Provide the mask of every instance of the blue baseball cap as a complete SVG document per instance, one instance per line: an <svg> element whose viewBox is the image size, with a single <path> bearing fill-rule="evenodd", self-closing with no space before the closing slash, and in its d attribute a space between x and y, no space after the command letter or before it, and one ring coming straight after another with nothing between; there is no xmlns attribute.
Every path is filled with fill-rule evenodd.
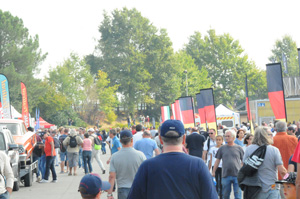
<svg viewBox="0 0 300 199"><path fill-rule="evenodd" d="M129 138L133 137L132 132L128 130L124 130L120 132L120 139L122 139L124 137L131 137Z"/></svg>
<svg viewBox="0 0 300 199"><path fill-rule="evenodd" d="M111 188L110 183L106 181L102 181L99 175L94 173L90 173L92 174L88 174L83 177L80 182L79 189L78 191L81 193L82 197L87 198L90 196L94 196L98 194L101 190L107 190Z"/></svg>
<svg viewBox="0 0 300 199"><path fill-rule="evenodd" d="M185 133L185 131L183 123L179 120L167 120L162 124L161 128L160 135L164 137L169 137L165 135L167 134L166 133L170 131L174 131L178 133L179 135L176 137L180 137L184 135ZM172 137L174 137L173 135Z"/></svg>

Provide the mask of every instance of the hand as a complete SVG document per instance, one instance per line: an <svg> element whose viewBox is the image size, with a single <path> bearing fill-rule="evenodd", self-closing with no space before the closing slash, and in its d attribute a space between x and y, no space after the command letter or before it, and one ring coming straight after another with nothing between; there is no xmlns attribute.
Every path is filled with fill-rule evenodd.
<svg viewBox="0 0 300 199"><path fill-rule="evenodd" d="M212 176L215 177L215 172L212 172Z"/></svg>
<svg viewBox="0 0 300 199"><path fill-rule="evenodd" d="M109 164L110 162L110 160L106 160L108 161L105 163Z"/></svg>
<svg viewBox="0 0 300 199"><path fill-rule="evenodd" d="M8 187L6 189L9 193L10 195L12 192L12 188Z"/></svg>
<svg viewBox="0 0 300 199"><path fill-rule="evenodd" d="M54 157L54 153L52 151L51 156Z"/></svg>

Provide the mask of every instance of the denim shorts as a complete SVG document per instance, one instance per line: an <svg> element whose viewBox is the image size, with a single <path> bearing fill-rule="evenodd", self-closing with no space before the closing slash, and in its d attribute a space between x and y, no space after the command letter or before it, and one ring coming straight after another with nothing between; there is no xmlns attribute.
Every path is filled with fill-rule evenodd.
<svg viewBox="0 0 300 199"><path fill-rule="evenodd" d="M63 161L68 161L67 151L63 152L60 152L60 160Z"/></svg>
<svg viewBox="0 0 300 199"><path fill-rule="evenodd" d="M2 194L0 194L0 199L9 199L10 197L9 193L7 192L9 191L6 192Z"/></svg>

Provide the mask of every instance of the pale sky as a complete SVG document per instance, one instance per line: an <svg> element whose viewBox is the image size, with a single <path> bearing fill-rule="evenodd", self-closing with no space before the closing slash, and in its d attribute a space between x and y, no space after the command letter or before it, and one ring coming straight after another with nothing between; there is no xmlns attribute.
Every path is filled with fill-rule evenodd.
<svg viewBox="0 0 300 199"><path fill-rule="evenodd" d="M39 66L41 70L40 76L44 76L48 71L50 67L54 67L58 64L62 63L64 59L68 58L72 51L82 56L92 53L100 35L98 28L103 18L103 10L109 13L116 8L120 9L125 6L128 8L136 8L143 16L147 18L158 28L163 28L167 29L168 34L172 41L174 50L179 50L188 42L188 38L196 31L206 34L207 30L211 28L216 30L217 34L229 33L234 39L239 40L240 44L248 55L259 67L264 69L276 40L281 39L283 35L288 34L292 36L293 40L300 44L300 29L299 25L300 15L300 1L292 0L279 1L259 0L246 1L238 0L220 0L216 1L212 0L186 0L184 1L172 0L88 0L84 1L74 0L0 0L0 9L3 11L9 11L13 16L17 16L23 20L24 24L29 30L30 35L38 34L40 46L43 52L48 52L47 58L43 64Z"/></svg>

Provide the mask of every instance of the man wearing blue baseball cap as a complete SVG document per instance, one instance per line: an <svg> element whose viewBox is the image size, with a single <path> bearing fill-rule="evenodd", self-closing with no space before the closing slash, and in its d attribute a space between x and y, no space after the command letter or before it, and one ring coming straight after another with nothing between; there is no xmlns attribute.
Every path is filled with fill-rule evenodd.
<svg viewBox="0 0 300 199"><path fill-rule="evenodd" d="M187 155L182 150L182 146L185 142L185 130L181 121L177 120L166 120L162 125L159 137L164 149L163 153L158 156L147 160L142 163L136 175L129 194L128 199L141 199L145 198L150 199L164 198L181 199L217 199L218 197L217 193L212 181L212 178L207 167L201 158Z"/></svg>
<svg viewBox="0 0 300 199"><path fill-rule="evenodd" d="M79 189L78 191L81 193L82 199L100 199L101 192L110 189L110 183L106 181L102 181L99 175L94 173L90 173L92 174L88 174L83 177L80 182Z"/></svg>
<svg viewBox="0 0 300 199"><path fill-rule="evenodd" d="M127 199L133 181L137 171L139 167L146 158L143 152L138 151L133 148L133 139L132 132L128 130L124 130L120 132L120 141L122 145L121 149L112 155L110 163L109 181L111 185L111 189L108 190L108 196L107 194L108 199L112 199L114 198L112 193L114 184L116 179L118 187L118 199Z"/></svg>

